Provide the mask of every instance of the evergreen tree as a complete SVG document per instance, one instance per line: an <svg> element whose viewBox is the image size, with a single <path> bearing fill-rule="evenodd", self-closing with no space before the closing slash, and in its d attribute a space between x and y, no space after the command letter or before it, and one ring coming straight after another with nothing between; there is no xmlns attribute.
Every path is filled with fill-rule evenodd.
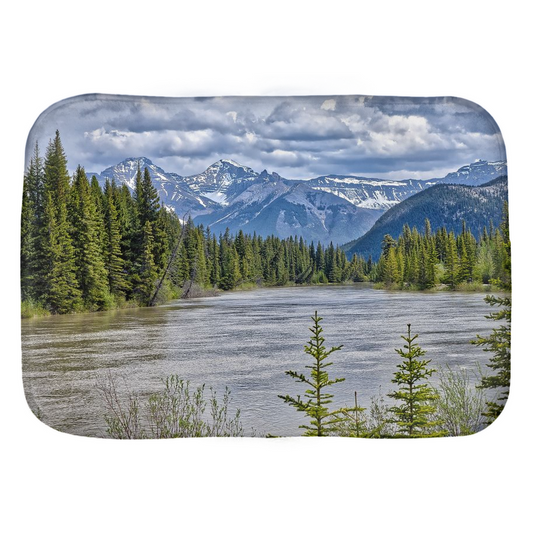
<svg viewBox="0 0 533 533"><path fill-rule="evenodd" d="M472 341L475 345L485 346L484 350L494 353L487 366L497 373L483 377L479 388L488 389L496 389L498 393L497 401L487 401L487 409L484 414L491 424L502 412L509 395L511 372L511 296L509 294L504 296L489 295L484 300L492 307L496 306L502 308L498 311L489 314L487 318L494 320L503 320L504 324L492 330L491 334L487 337L478 336L476 341ZM503 280L499 279L498 283L501 289L510 293L511 289L510 237L509 233L508 206L505 202L503 218L500 228L503 237L504 273Z"/></svg>
<svg viewBox="0 0 533 533"><path fill-rule="evenodd" d="M326 388L343 381L345 378L330 379L327 369L333 362L325 362L329 355L336 351L340 350L343 346L335 346L328 349L324 346L325 340L322 335L323 329L320 324L322 319L315 310L315 315L311 317L313 322L310 339L304 348L305 353L311 356L313 360L312 365L306 365L310 370L309 376L293 371L286 371L285 373L300 383L304 383L309 387L305 393L306 400L302 400L301 396L293 397L289 395L278 395L285 402L302 412L310 419L309 425L301 425L300 428L305 430L304 436L326 436L337 432L339 427L346 421L347 414L356 410L347 408L329 411L328 405L332 403L333 394L325 392Z"/></svg>
<svg viewBox="0 0 533 533"><path fill-rule="evenodd" d="M139 181L140 168L138 169L138 173L136 179L136 187L140 187L140 193L137 193L137 205L140 225L144 227L145 222L149 221L153 225L156 220L158 212L160 208L159 196L155 187L153 186L149 170L145 167L142 178Z"/></svg>
<svg viewBox="0 0 533 533"><path fill-rule="evenodd" d="M43 213L44 178L43 165L37 142L28 169L24 176L21 218L21 292L22 300L36 300L43 294L44 262L40 231L42 231Z"/></svg>
<svg viewBox="0 0 533 533"><path fill-rule="evenodd" d="M138 283L136 289L138 295L141 303L148 304L154 291L157 278L157 273L153 253L154 242L151 223L146 221L143 228L143 233L141 257L138 279Z"/></svg>
<svg viewBox="0 0 533 533"><path fill-rule="evenodd" d="M392 383L398 384L398 390L387 395L400 403L389 408L393 417L392 421L397 425L400 433L408 437L431 436L437 436L437 433L431 431L436 422L430 419L436 408L430 402L437 399L436 393L426 381L436 370L427 368L430 360L420 359L426 353L414 341L418 338L418 334L411 336L411 325L407 324L407 336L402 336L406 343L403 349L395 349L402 359L402 363L396 366L399 370L393 376Z"/></svg>
<svg viewBox="0 0 533 533"><path fill-rule="evenodd" d="M83 168L78 166L74 178L71 196L70 194L72 234L74 246L74 253L76 265L76 275L84 303L85 308L92 310L100 310L106 308L109 302L108 297L109 293L107 279L107 273L102 251L101 222L88 180Z"/></svg>
<svg viewBox="0 0 533 533"><path fill-rule="evenodd" d="M444 264L445 266L445 283L449 284L454 289L460 280L459 269L459 258L457 248L456 240L453 232L448 233L446 252Z"/></svg>
<svg viewBox="0 0 533 533"><path fill-rule="evenodd" d="M122 241L117 209L115 204L116 198L114 192L114 187L107 181L105 187L105 198L106 202L105 219L105 228L107 235L107 248L105 258L109 288L112 294L123 297L131 287L130 283L126 279L125 264L122 253L121 246Z"/></svg>
<svg viewBox="0 0 533 533"><path fill-rule="evenodd" d="M63 313L79 310L82 306L81 295L76 277L76 265L74 251L70 234L70 224L67 216L70 187L66 160L58 130L54 139L50 141L45 159L44 170L43 230L41 234L45 271L44 279L45 283L42 299L52 312Z"/></svg>
<svg viewBox="0 0 533 533"><path fill-rule="evenodd" d="M229 229L226 229L224 236L221 236L219 250L220 248L220 281L219 285L222 290L230 290L235 288L240 281L241 277L239 266L239 259L233 240L230 236Z"/></svg>

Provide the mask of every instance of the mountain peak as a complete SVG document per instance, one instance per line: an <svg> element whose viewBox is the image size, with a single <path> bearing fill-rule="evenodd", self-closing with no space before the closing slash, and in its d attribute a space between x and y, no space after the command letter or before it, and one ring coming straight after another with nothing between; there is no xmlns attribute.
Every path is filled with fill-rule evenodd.
<svg viewBox="0 0 533 533"><path fill-rule="evenodd" d="M232 166L244 168L248 168L246 167L245 167L239 163L231 159L221 159L220 158L219 163L226 164L228 164Z"/></svg>
<svg viewBox="0 0 533 533"><path fill-rule="evenodd" d="M463 166L456 171L448 174L443 178L435 182L441 183L449 183L469 185L480 185L498 177L503 175L507 175L507 166L505 161L499 161L489 162L478 158L475 162Z"/></svg>
<svg viewBox="0 0 533 533"><path fill-rule="evenodd" d="M121 162L114 166L123 165L126 163L139 163L142 165L147 165L145 166L153 165L152 161L146 157L142 156L138 157L131 157L127 158Z"/></svg>

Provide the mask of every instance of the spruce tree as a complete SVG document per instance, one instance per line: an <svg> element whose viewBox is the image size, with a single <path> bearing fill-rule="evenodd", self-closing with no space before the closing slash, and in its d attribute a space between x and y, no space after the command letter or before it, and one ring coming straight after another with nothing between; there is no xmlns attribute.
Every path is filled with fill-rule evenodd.
<svg viewBox="0 0 533 533"><path fill-rule="evenodd" d="M81 294L76 277L76 264L74 250L70 233L70 226L68 218L68 206L70 191L70 186L66 159L58 131L56 131L55 139L51 140L47 150L44 166L44 173L43 230L41 235L45 268L45 285L43 299L52 312L65 313L79 310L82 305Z"/></svg>
<svg viewBox="0 0 533 533"><path fill-rule="evenodd" d="M428 368L429 360L420 359L426 353L415 342L419 334L411 336L411 324L407 324L407 336L402 336L406 343L403 349L395 349L402 359L401 364L397 365L398 370L394 375L392 382L398 385L398 390L387 395L400 403L391 407L392 420L398 427L400 434L409 437L420 437L439 436L431 430L436 424L436 420L430 420L436 409L430 403L438 397L426 380L436 371Z"/></svg>
<svg viewBox="0 0 533 533"><path fill-rule="evenodd" d="M102 254L102 240L99 216L87 177L83 168L78 166L75 174L70 198L72 231L76 264L76 273L79 287L82 293L85 308L92 310L98 310L105 309L109 303L108 297L109 293L104 258Z"/></svg>
<svg viewBox="0 0 533 533"><path fill-rule="evenodd" d="M334 363L326 361L328 356L342 348L342 346L335 346L328 349L324 346L325 340L323 336L323 329L320 324L322 317L315 311L315 315L311 317L313 322L310 339L304 347L304 352L313 358L312 364L304 367L310 369L310 376L294 371L286 371L285 373L300 383L303 383L309 387L305 392L306 401L299 396L295 398L289 395L278 395L286 403L294 407L310 419L309 425L304 424L298 427L305 430L304 436L325 436L335 433L346 420L348 413L355 411L354 407L329 411L328 405L332 403L333 394L325 391L325 389L337 383L343 382L345 378L330 379L326 369Z"/></svg>
<svg viewBox="0 0 533 533"><path fill-rule="evenodd" d="M502 412L509 395L511 375L511 294L511 250L508 215L508 206L505 202L504 207L503 219L500 228L503 238L502 254L503 258L503 279L496 280L499 287L510 294L500 296L488 295L484 300L492 307L500 307L499 311L491 313L486 317L492 320L505 321L502 325L493 329L491 334L487 337L482 337L478 335L476 340L472 341L475 345L484 346L485 351L494 353L487 366L493 370L495 374L483 377L480 385L481 389L496 389L498 396L496 401L488 401L484 415L491 424Z"/></svg>
<svg viewBox="0 0 533 533"><path fill-rule="evenodd" d="M42 266L42 254L39 234L42 228L43 188L43 172L42 161L39 154L38 144L36 143L27 171L24 176L21 218L21 290L22 301L35 301L43 292L38 290L42 284L42 277L44 273Z"/></svg>
<svg viewBox="0 0 533 533"><path fill-rule="evenodd" d="M122 255L121 244L122 240L121 236L117 210L115 203L114 187L107 181L105 187L105 202L106 206L105 213L105 228L107 235L107 246L105 259L109 288L112 294L116 296L123 297L131 287L126 278L125 266L125 262Z"/></svg>
<svg viewBox="0 0 533 533"><path fill-rule="evenodd" d="M138 282L136 289L139 299L142 304L147 305L154 291L157 278L157 272L153 254L154 242L151 223L146 221L143 228L143 236L138 278Z"/></svg>
<svg viewBox="0 0 533 533"><path fill-rule="evenodd" d="M445 264L445 277L444 281L454 289L460 280L459 269L459 257L457 249L457 245L454 233L450 232L447 237L447 239L444 266Z"/></svg>

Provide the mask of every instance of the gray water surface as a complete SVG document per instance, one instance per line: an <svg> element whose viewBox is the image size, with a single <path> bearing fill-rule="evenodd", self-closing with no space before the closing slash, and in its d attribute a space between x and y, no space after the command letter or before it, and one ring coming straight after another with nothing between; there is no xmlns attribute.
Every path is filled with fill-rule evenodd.
<svg viewBox="0 0 533 533"><path fill-rule="evenodd" d="M204 384L222 394L226 386L231 390L232 406L240 409L245 433L293 436L303 432L297 427L304 422L303 416L278 398L278 394L304 395L305 389L284 373L288 370L304 371L311 358L302 350L310 335L311 317L316 309L322 318L326 347L343 344L343 349L331 355L330 378L345 377L345 381L329 389L335 396L333 406L353 405L355 389L361 406L368 406L371 397L392 391L391 377L401 359L394 349L403 347L407 323L412 323L412 332L419 334L418 342L433 366L446 365L471 369L487 362L490 355L468 341L488 333L496 324L484 317L491 311L480 293L436 292L391 292L357 284L348 286L272 288L222 294L217 297L173 301L165 306L22 320L22 356L24 385L28 402L34 412L39 412L43 422L58 430L78 435L105 437L104 404L95 383L108 370L124 379L130 390L146 395L162 389L161 380L172 374L178 374L195 386Z"/></svg>

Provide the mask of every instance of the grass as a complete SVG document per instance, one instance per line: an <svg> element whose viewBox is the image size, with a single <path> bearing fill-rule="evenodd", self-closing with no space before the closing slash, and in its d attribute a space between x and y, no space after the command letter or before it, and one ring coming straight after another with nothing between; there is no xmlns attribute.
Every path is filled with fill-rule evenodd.
<svg viewBox="0 0 533 533"><path fill-rule="evenodd" d="M21 318L31 318L38 317L47 316L51 314L49 310L44 307L39 303L34 302L30 300L31 301L21 301Z"/></svg>

